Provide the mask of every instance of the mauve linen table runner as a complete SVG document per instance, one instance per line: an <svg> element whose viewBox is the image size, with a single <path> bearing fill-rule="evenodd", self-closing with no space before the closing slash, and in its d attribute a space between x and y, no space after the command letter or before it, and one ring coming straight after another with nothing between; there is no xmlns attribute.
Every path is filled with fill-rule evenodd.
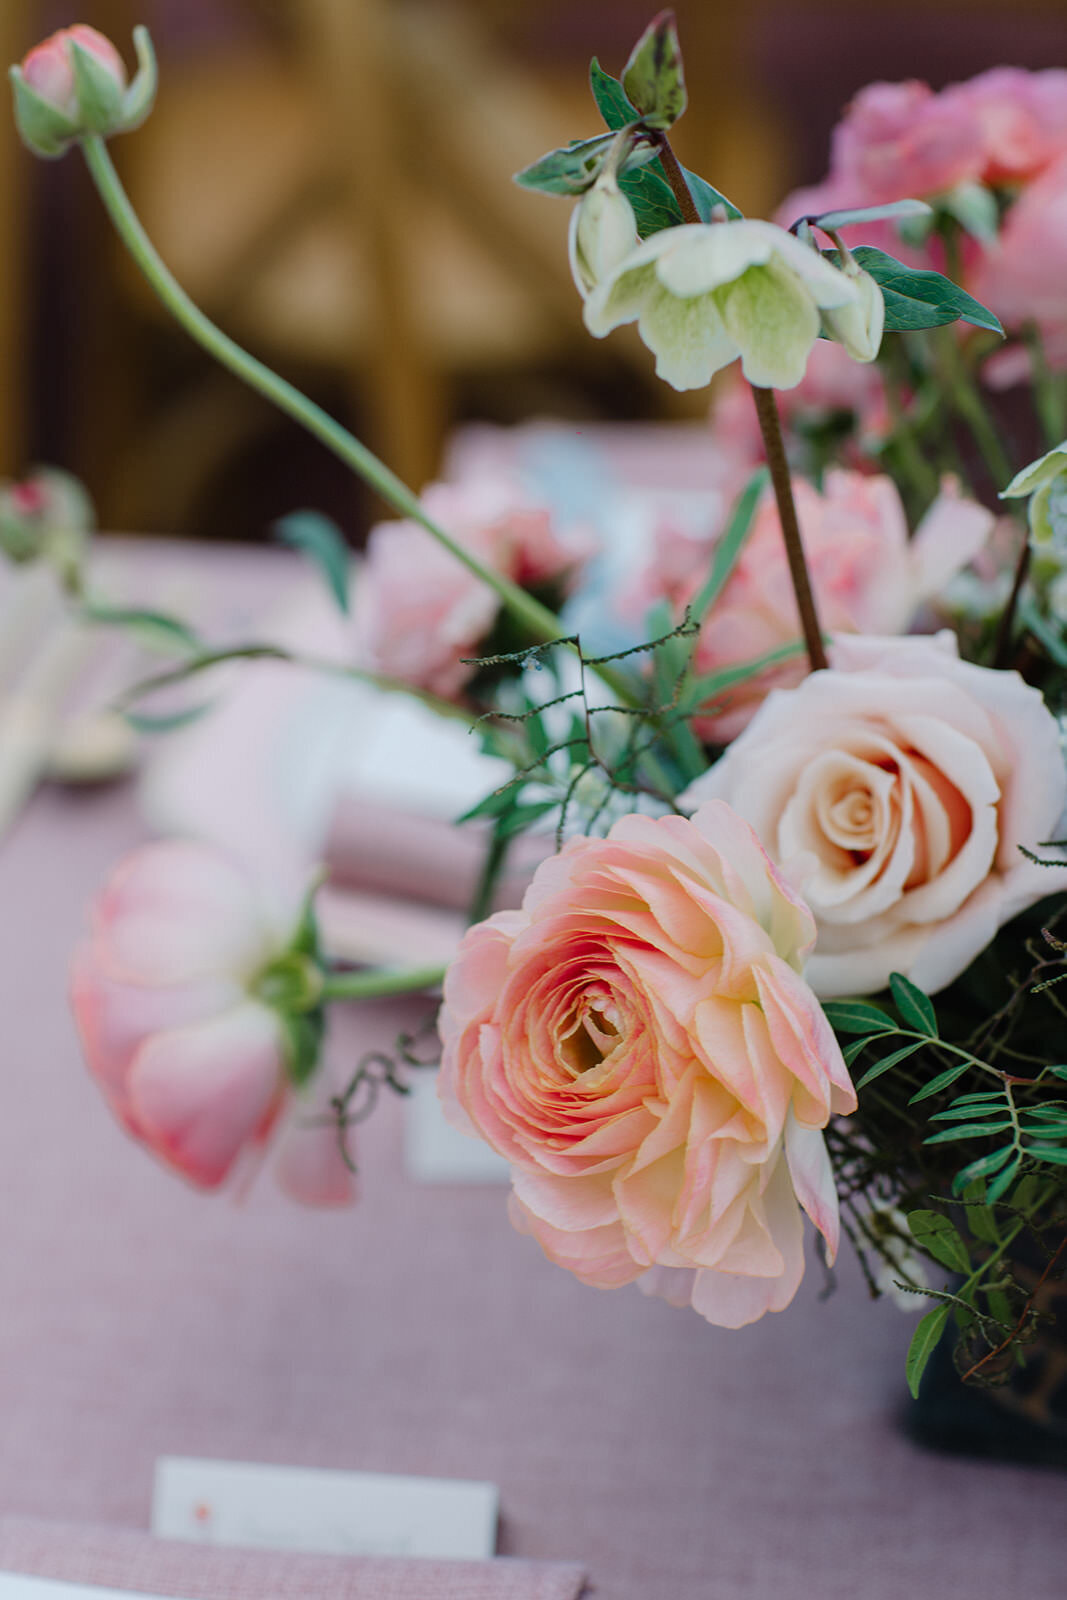
<svg viewBox="0 0 1067 1600"><path fill-rule="evenodd" d="M500 1553L521 1561L485 1564L480 1578L428 1594L543 1600L576 1592L580 1567L602 1600L898 1600L903 1594L957 1600L997 1594L1061 1600L1067 1559L1063 1476L923 1455L897 1429L910 1318L869 1301L847 1260L837 1294L820 1304L821 1272L813 1263L793 1309L733 1334L632 1291L586 1290L508 1226L502 1187L417 1187L402 1176L400 1104L387 1104L357 1133L362 1197L355 1211L327 1215L294 1208L263 1180L241 1204L194 1194L131 1146L112 1121L81 1063L66 1004L66 965L91 895L116 859L143 835L130 789L74 797L45 790L0 846L0 1217L0 1562L47 1574L222 1599L416 1600L397 1575L367 1589L343 1563L217 1551L152 1547L146 1536L154 1462L163 1453L495 1481L501 1489ZM330 1045L344 1062L390 1041L426 1008L377 1004L339 1018Z"/></svg>

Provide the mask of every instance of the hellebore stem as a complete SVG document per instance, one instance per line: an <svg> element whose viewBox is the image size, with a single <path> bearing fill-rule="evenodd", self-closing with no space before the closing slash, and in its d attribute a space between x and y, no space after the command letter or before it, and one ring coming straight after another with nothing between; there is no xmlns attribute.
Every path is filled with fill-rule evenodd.
<svg viewBox="0 0 1067 1600"><path fill-rule="evenodd" d="M486 567L429 518L417 496L362 443L301 392L235 343L201 312L163 263L143 228L124 189L101 136L89 136L80 141L86 163L107 212L129 252L158 297L192 339L221 364L312 433L402 516L418 522L461 563L494 591L514 620L538 642L544 643L563 637L567 631L558 617L506 577Z"/></svg>
<svg viewBox="0 0 1067 1600"><path fill-rule="evenodd" d="M685 222L701 224L702 220L683 172L666 134L661 134L658 141L659 155L668 182L680 207Z"/></svg>
<svg viewBox="0 0 1067 1600"><path fill-rule="evenodd" d="M752 385L752 390L775 494L791 577L811 669L818 670L828 666L800 532L789 469L773 390ZM702 220L679 163L665 134L661 134L658 142L661 161L668 181L686 222L699 224Z"/></svg>
<svg viewBox="0 0 1067 1600"><path fill-rule="evenodd" d="M828 666L813 592L804 552L777 407L773 389L751 385L773 487L793 586L811 670L820 670Z"/></svg>
<svg viewBox="0 0 1067 1600"><path fill-rule="evenodd" d="M447 968L440 966L408 969L387 969L331 972L325 976L321 993L321 999L327 1002L341 1000L364 1000L435 989L442 984Z"/></svg>

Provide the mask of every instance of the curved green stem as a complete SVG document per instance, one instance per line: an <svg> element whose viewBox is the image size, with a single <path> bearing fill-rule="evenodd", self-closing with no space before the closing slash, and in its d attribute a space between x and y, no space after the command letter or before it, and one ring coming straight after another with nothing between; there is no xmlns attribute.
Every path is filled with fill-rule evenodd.
<svg viewBox="0 0 1067 1600"><path fill-rule="evenodd" d="M427 515L418 497L371 451L306 396L231 340L196 306L161 260L138 218L116 172L102 137L90 136L80 141L86 163L105 207L122 240L159 299L188 334L211 356L308 430L367 483L402 516L418 522L458 560L498 595L507 612L539 643L562 637L567 631L557 616L510 580L482 564Z"/></svg>
<svg viewBox="0 0 1067 1600"><path fill-rule="evenodd" d="M387 969L332 972L325 977L320 998L326 1002L342 1000L364 1000L434 990L442 984L447 968L440 966L405 969Z"/></svg>

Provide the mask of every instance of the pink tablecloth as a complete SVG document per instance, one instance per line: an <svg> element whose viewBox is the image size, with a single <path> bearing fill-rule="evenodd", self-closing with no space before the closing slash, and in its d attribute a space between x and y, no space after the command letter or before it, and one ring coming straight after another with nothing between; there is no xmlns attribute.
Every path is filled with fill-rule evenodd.
<svg viewBox="0 0 1067 1600"><path fill-rule="evenodd" d="M155 1457L177 1454L495 1480L502 1490L501 1553L585 1565L602 1600L896 1600L909 1595L961 1600L996 1594L1060 1600L1067 1563L1062 1476L925 1456L897 1430L909 1320L886 1304L871 1306L847 1263L838 1295L820 1304L821 1272L813 1265L794 1308L735 1335L630 1290L604 1294L580 1286L508 1227L500 1188L414 1187L401 1176L399 1105L388 1105L358 1133L364 1198L353 1213L320 1215L292 1208L265 1183L241 1206L191 1193L130 1145L111 1120L81 1066L65 1002L65 965L90 893L140 832L128 790L76 798L46 791L0 848L0 1418L0 1509L5 1515L145 1530ZM337 1030L333 1048L347 1061L392 1039L413 1009L376 1005L351 1013Z"/></svg>

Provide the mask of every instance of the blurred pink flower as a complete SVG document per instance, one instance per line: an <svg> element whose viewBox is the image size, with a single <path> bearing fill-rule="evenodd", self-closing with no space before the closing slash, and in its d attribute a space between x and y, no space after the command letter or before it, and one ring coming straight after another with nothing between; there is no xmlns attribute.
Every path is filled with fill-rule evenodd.
<svg viewBox="0 0 1067 1600"><path fill-rule="evenodd" d="M498 597L476 576L459 563L427 530L411 520L381 523L370 532L365 563L356 588L355 627L359 659L368 669L447 699L457 698L476 669L469 662L494 626L499 607ZM513 486L502 481L470 478L460 484L432 484L421 497L429 516L488 567L530 590L553 585L567 592L594 551L592 539L583 529L557 529L549 510L529 504Z"/></svg>
<svg viewBox="0 0 1067 1600"><path fill-rule="evenodd" d="M985 155L982 122L976 106L947 92L939 96L925 83L914 80L898 83L875 82L865 87L854 98L832 136L831 174L854 195L851 203L873 205L907 197L924 198L982 176Z"/></svg>
<svg viewBox="0 0 1067 1600"><path fill-rule="evenodd" d="M794 495L821 623L828 632L890 634L905 631L916 615L984 546L994 526L994 515L962 495L950 478L911 539L898 491L889 477L838 470L827 472L821 493L805 480L794 478ZM799 620L775 503L769 489L762 499L738 563L698 638L693 667L700 676L737 666L799 639ZM805 657L765 671L715 699L693 725L700 736L714 743L728 743L744 728L772 688L797 684L808 671ZM679 617L697 593L709 570L713 547L663 531L666 561L658 554L645 573L646 601L666 595ZM671 589L651 592L663 573L675 577Z"/></svg>
<svg viewBox="0 0 1067 1600"><path fill-rule="evenodd" d="M854 1110L855 1097L834 1036L799 970L814 932L809 912L775 872L751 830L725 805L713 804L686 819L627 816L604 839L576 838L538 869L521 911L500 913L469 930L447 978L440 1026L445 1049L439 1089L450 1121L484 1139L513 1165L512 1219L557 1262L591 1285L607 1288L633 1282L722 1326L739 1327L790 1304L804 1272L802 1207L823 1235L831 1258L838 1242L838 1201L821 1131L832 1113Z"/></svg>
<svg viewBox="0 0 1067 1600"><path fill-rule="evenodd" d="M1007 215L999 240L989 248L973 281L973 292L994 310L1009 330L1021 331L1032 321L1041 331L1046 359L1055 370L1067 369L1067 153L1024 190ZM984 369L989 377L1013 382L1027 375L1030 365L1025 351L1010 348L997 352Z"/></svg>
<svg viewBox="0 0 1067 1600"><path fill-rule="evenodd" d="M829 340L820 340L811 351L805 376L795 388L777 392L780 416L787 431L803 423L814 427L841 413L852 413L857 437L853 448L857 459L848 464L860 467L863 447L886 436L891 430L884 383L877 364L856 362L840 344ZM762 438L749 384L738 376L726 382L714 405L711 422L713 443L724 453L754 469L764 460Z"/></svg>
<svg viewBox="0 0 1067 1600"><path fill-rule="evenodd" d="M83 23L59 30L29 52L21 63L24 81L38 95L73 122L81 120L69 47L70 42L76 42L110 72L120 88L125 89L127 82L126 68L120 55L110 40L96 30Z"/></svg>
<svg viewBox="0 0 1067 1600"><path fill-rule="evenodd" d="M291 947L300 917L299 905L273 906L241 868L214 848L189 841L167 841L143 847L122 861L94 904L90 939L77 951L72 972L72 1007L90 1069L119 1120L137 1140L196 1185L216 1189L265 1147L286 1116L305 1118L309 1108L291 1087L289 1045L283 1013L258 993L258 981ZM330 1142L296 1127L286 1128L282 1178L288 1190L309 1203L344 1203L351 1192L336 1133ZM313 1160L298 1145L304 1136L314 1142Z"/></svg>

